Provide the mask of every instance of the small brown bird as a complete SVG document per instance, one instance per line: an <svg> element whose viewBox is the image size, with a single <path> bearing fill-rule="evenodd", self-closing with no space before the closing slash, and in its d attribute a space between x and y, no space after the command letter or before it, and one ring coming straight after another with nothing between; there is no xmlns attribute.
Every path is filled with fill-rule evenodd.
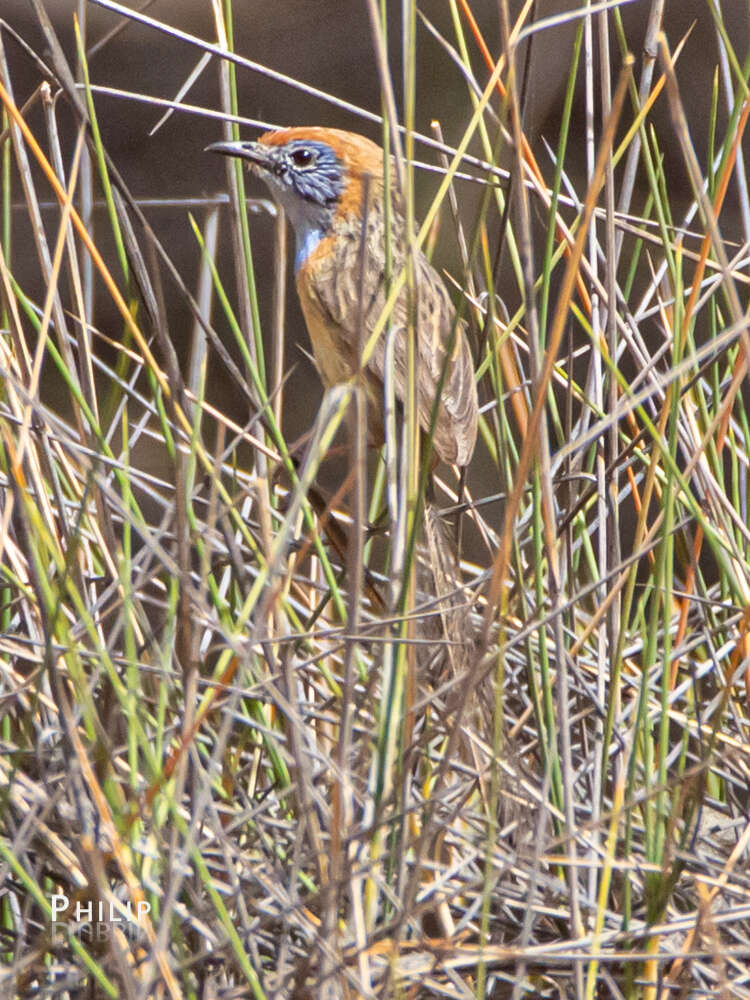
<svg viewBox="0 0 750 1000"><path fill-rule="evenodd" d="M359 317L367 340L386 304L383 150L374 143L355 133L320 127L298 127L265 133L258 141L218 142L207 149L245 159L253 173L263 179L290 219L296 235L296 284L319 372L327 387L349 379L357 370ZM442 379L439 403L433 429L433 445L439 459L462 466L470 461L476 441L478 406L472 359L463 323L458 322L453 305L440 277L420 251L415 262L417 304L415 312L419 420L424 432L430 429L435 396ZM380 337L367 364L368 424L371 442L379 445L383 439L385 336ZM405 289L395 304L391 321L395 334L395 392L401 404L407 395L407 294ZM397 276L407 262L405 220L395 198L391 224L392 273ZM369 189L364 274L360 264L365 176L369 176Z"/></svg>

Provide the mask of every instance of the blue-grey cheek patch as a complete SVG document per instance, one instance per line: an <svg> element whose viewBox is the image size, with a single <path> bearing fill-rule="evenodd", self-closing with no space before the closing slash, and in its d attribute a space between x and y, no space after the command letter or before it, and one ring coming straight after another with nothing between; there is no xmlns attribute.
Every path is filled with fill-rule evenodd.
<svg viewBox="0 0 750 1000"><path fill-rule="evenodd" d="M331 148L322 142L301 140L295 140L287 146L292 153L296 149L314 149L317 154L315 166L308 169L290 169L292 186L300 196L321 205L330 205L337 201L344 187L343 168L341 162Z"/></svg>

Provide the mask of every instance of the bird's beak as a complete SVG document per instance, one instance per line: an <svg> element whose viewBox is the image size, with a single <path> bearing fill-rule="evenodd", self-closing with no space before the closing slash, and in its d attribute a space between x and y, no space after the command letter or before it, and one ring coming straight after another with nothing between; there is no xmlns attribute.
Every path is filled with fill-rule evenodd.
<svg viewBox="0 0 750 1000"><path fill-rule="evenodd" d="M271 162L267 148L259 143L251 141L222 141L213 143L206 147L204 151L209 151L228 156L233 156L247 160L252 164L262 169L270 169Z"/></svg>

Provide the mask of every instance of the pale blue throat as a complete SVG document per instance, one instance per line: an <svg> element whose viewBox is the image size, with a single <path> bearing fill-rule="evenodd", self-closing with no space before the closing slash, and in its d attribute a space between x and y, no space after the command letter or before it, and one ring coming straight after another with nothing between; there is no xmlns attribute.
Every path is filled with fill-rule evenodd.
<svg viewBox="0 0 750 1000"><path fill-rule="evenodd" d="M325 234L321 226L311 221L306 220L295 225L295 237L296 241L295 258L295 274L298 272L308 257L316 248L323 238Z"/></svg>
<svg viewBox="0 0 750 1000"><path fill-rule="evenodd" d="M298 272L300 268L330 230L335 210L334 199L318 201L297 191L283 180L267 175L265 179L276 199L283 208L294 230L296 242L295 255L295 272Z"/></svg>

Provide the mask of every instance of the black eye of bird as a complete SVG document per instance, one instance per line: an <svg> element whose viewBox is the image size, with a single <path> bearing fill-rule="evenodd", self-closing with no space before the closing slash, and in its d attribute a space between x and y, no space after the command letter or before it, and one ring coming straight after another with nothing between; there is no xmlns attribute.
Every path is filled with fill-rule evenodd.
<svg viewBox="0 0 750 1000"><path fill-rule="evenodd" d="M295 165L299 167L305 167L311 165L314 160L314 153L308 148L301 148L293 151L291 157Z"/></svg>

